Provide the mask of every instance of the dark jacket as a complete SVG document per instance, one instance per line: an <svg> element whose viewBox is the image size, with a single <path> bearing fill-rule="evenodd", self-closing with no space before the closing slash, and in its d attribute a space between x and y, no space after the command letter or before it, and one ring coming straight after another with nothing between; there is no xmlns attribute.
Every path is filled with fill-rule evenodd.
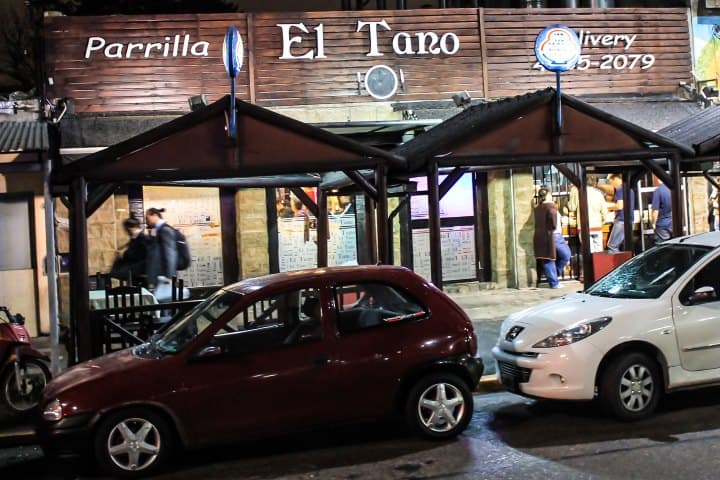
<svg viewBox="0 0 720 480"><path fill-rule="evenodd" d="M123 254L117 257L112 267L110 274L111 277L126 280L132 279L134 283L142 283L141 279L145 276L147 268L146 263L151 240L148 236L141 233L134 238L130 239Z"/></svg>
<svg viewBox="0 0 720 480"><path fill-rule="evenodd" d="M152 239L148 253L147 269L148 283L151 285L158 285L157 276L164 276L169 279L177 274L177 252L175 230L164 222L161 227L156 231L156 235Z"/></svg>
<svg viewBox="0 0 720 480"><path fill-rule="evenodd" d="M555 244L553 236L554 232L557 227L557 206L552 202L543 202L535 208L534 215L535 227L533 242L536 259L556 260L556 255Z"/></svg>

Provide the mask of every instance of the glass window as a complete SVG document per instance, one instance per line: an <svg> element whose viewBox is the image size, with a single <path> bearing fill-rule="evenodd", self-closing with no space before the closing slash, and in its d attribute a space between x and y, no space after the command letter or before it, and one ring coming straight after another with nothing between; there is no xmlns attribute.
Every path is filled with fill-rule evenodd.
<svg viewBox="0 0 720 480"><path fill-rule="evenodd" d="M338 324L338 330L344 334L399 322L422 318L427 314L427 309L418 302L400 290L390 285L378 283L359 283L336 286L335 296Z"/></svg>
<svg viewBox="0 0 720 480"><path fill-rule="evenodd" d="M680 295L680 300L684 305L688 305L692 303L706 303L719 300L720 294L720 257L718 257L700 270L686 285L683 289ZM704 287L711 287L712 291L701 292L696 294L697 290ZM695 299L691 300L692 295L695 295Z"/></svg>
<svg viewBox="0 0 720 480"><path fill-rule="evenodd" d="M315 289L301 289L282 293L257 301L234 316L215 334L213 343L222 347L226 352L248 352L319 340L322 338L320 298L319 291Z"/></svg>
<svg viewBox="0 0 720 480"><path fill-rule="evenodd" d="M154 341L154 346L164 353L176 353L183 349L229 309L240 300L241 295L234 292L219 290L205 301L199 304L175 322Z"/></svg>
<svg viewBox="0 0 720 480"><path fill-rule="evenodd" d="M652 248L625 263L601 279L585 292L591 295L619 298L657 298L663 293L683 274L700 259L706 255L711 249L707 247L674 243L660 245Z"/></svg>

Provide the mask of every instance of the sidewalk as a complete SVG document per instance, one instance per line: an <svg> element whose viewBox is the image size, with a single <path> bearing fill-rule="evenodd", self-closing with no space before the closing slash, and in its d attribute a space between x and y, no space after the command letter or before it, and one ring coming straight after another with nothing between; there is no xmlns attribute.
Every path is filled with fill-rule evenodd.
<svg viewBox="0 0 720 480"><path fill-rule="evenodd" d="M551 289L547 287L518 289L497 288L483 289L470 292L467 288L449 287L450 295L467 313L473 323L478 340L478 355L482 357L485 367L485 375L479 391L486 392L499 389L495 377L495 363L491 354L491 349L496 342L501 323L509 314L582 289L582 283L575 281L561 282L561 289ZM0 408L0 448L29 444L34 443L34 432L28 419L16 419ZM49 354L49 337L33 338L33 344L42 351Z"/></svg>

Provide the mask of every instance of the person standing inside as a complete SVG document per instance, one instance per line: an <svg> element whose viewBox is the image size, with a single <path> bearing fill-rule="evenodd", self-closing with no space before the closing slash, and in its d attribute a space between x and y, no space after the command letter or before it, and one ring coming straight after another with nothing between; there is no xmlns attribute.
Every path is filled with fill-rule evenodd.
<svg viewBox="0 0 720 480"><path fill-rule="evenodd" d="M541 187L538 191L538 198L541 203L536 207L534 212L535 228L533 242L536 260L541 261L545 275L549 284L550 288L559 288L559 278L570 258L570 249L563 236L557 206L552 199L552 193L545 187Z"/></svg>
<svg viewBox="0 0 720 480"><path fill-rule="evenodd" d="M654 229L654 243L660 243L671 238L673 229L672 220L672 206L671 193L669 189L664 183L661 182L653 193L651 207L652 209L651 213Z"/></svg>
<svg viewBox="0 0 720 480"><path fill-rule="evenodd" d="M602 227L606 220L608 212L604 193L596 187L597 179L595 175L591 174L587 176L587 186L588 222L591 253L602 252L603 248ZM577 212L576 217L579 238L582 239L581 232L582 230L579 209L579 193L577 188L573 187L571 190L568 203L568 209Z"/></svg>
<svg viewBox="0 0 720 480"><path fill-rule="evenodd" d="M149 286L155 288L155 294L159 301L166 300L165 292L168 291L167 299L171 297L171 280L177 273L177 251L175 231L166 222L162 216L164 209L150 208L146 211L146 223L150 229L151 240L147 263L147 274Z"/></svg>
<svg viewBox="0 0 720 480"><path fill-rule="evenodd" d="M623 185L622 176L619 174L609 174L608 179L614 191L615 211L615 217L607 244L608 253L619 253L624 244L625 240L624 221L625 221L624 212ZM631 216L635 206L634 197L634 192L631 188L630 193L630 208ZM632 218L628 220L633 221Z"/></svg>

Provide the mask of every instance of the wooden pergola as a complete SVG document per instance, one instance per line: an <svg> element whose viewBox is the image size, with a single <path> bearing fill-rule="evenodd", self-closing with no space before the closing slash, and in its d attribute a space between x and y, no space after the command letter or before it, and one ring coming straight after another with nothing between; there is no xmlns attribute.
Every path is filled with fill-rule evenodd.
<svg viewBox="0 0 720 480"><path fill-rule="evenodd" d="M70 199L71 327L76 337L78 360L91 358L92 347L90 337L79 333L91 331L88 302L89 280L87 253L87 218L124 183L145 184L215 185L221 188L221 217L223 225L223 257L237 269L235 227L234 215L228 215L228 207L233 205L234 189L241 187L291 187L317 218L318 266L326 266L328 259L327 241L328 237L327 192L318 187L317 203L306 197L300 186L319 186L322 173L340 171L357 184L374 203L377 222L377 237L375 258L384 262L388 257L387 225L382 219L387 218L387 172L389 168L405 170L405 160L396 155L328 132L255 105L236 101L237 135L228 137L227 128L231 97L227 96L222 99L137 136L63 166L56 171L53 182L58 187L66 186ZM374 170L374 184L359 173L360 168ZM226 283L238 280L226 274Z"/></svg>
<svg viewBox="0 0 720 480"><path fill-rule="evenodd" d="M679 187L682 158L692 158L696 153L688 146L607 113L579 99L549 88L524 95L472 106L421 135L395 149L393 153L406 158L408 175L427 175L428 181L431 275L433 284L442 285L442 268L439 200L465 172L553 165L578 188L580 201L581 238L585 284L589 285L593 277L588 223L586 171L590 168L597 172L622 172L625 198L630 198L629 192L633 177L646 169L658 176L672 191L672 208L674 235L681 235L682 192ZM625 222L625 250L632 250L632 222ZM630 202L624 202L625 218L631 218ZM440 169L449 173L443 182L439 182ZM558 108L562 116L562 127L557 120Z"/></svg>

